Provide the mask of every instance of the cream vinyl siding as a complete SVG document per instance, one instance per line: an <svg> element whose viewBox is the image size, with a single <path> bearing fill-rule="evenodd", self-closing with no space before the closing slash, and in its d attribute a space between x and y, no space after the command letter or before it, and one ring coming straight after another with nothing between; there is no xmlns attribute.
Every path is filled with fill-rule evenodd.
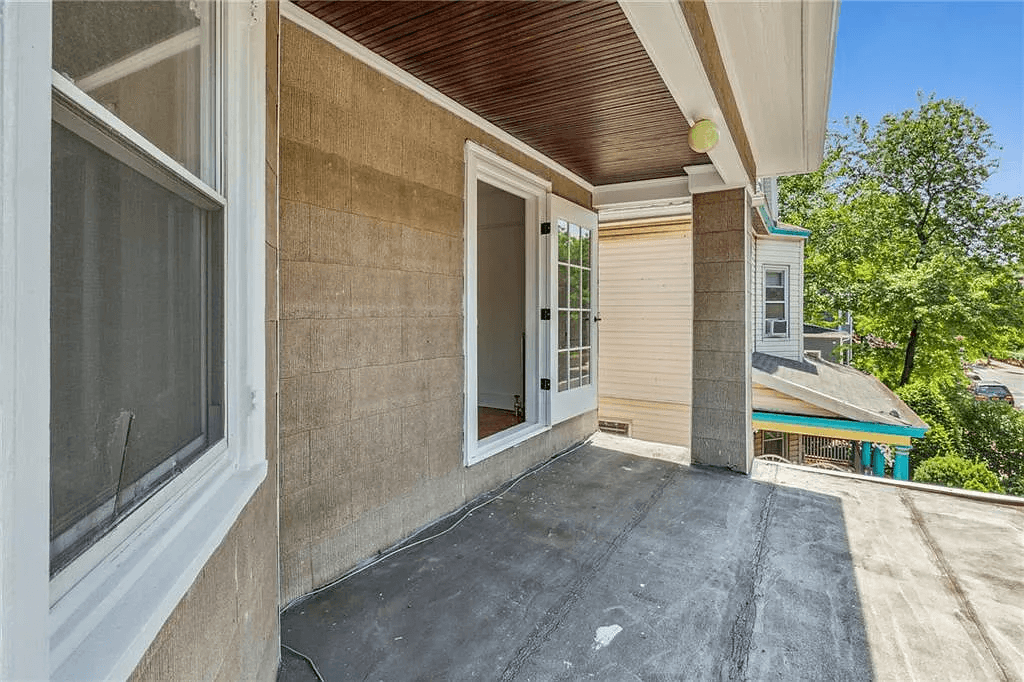
<svg viewBox="0 0 1024 682"><path fill-rule="evenodd" d="M803 254L804 240L798 237L762 236L756 240L753 296L754 321L754 350L781 357L798 360L803 357L803 337L802 333L803 317ZM765 299L765 270L779 268L787 269L788 307L787 313L789 334L784 338L766 338L764 333Z"/></svg>
<svg viewBox="0 0 1024 682"><path fill-rule="evenodd" d="M630 423L630 436L640 439L686 446L690 446L693 293L691 220L677 219L601 225L599 230L600 306L599 419Z"/></svg>

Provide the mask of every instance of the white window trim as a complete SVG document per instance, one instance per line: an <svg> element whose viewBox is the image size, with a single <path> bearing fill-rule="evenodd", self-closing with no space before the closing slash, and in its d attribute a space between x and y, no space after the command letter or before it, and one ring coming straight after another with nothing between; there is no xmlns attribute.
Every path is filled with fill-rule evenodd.
<svg viewBox="0 0 1024 682"><path fill-rule="evenodd" d="M49 456L49 300L50 214L50 113L51 12L49 4L0 0L0 143L0 679L37 679L49 671L47 626L49 582Z"/></svg>
<svg viewBox="0 0 1024 682"><path fill-rule="evenodd" d="M127 679L266 475L265 420L264 236L265 232L265 32L263 3L223 3L220 53L224 58L223 119L232 123L224 141L224 185L225 275L226 416L224 441L140 507L142 524L126 533L114 531L49 581L49 235L50 209L51 5L0 0L0 45L3 51L0 72L0 98L5 114L0 123L0 196L4 200L0 221L0 453L0 679ZM207 186L196 190L219 196Z"/></svg>
<svg viewBox="0 0 1024 682"><path fill-rule="evenodd" d="M762 272L761 293L762 302L761 311L761 337L766 340L775 340L790 339L792 325L791 321L790 270L789 266L775 265L765 265ZM783 288L785 297L783 301L785 313L786 329L786 334L767 334L765 326L768 319L767 314L767 306L769 302L767 298L767 274L781 271L783 275ZM771 303L779 303L777 300Z"/></svg>
<svg viewBox="0 0 1024 682"><path fill-rule="evenodd" d="M765 452L765 445L769 440L773 441L778 440L782 442L782 457L788 457L788 435L784 432L776 432L762 431L761 455L775 454ZM779 433L780 437L770 439L766 437L766 433Z"/></svg>
<svg viewBox="0 0 1024 682"><path fill-rule="evenodd" d="M464 463L469 466L495 455L550 429L550 409L548 392L539 389L539 377L548 375L547 333L539 321L539 309L547 305L547 276L546 259L540 257L540 223L547 218L547 195L551 189L551 183L522 169L472 141L467 141L465 148L465 215L464 338L465 358ZM526 301L525 316L527 339L533 339L534 347L527 353L526 388L527 421L483 440L478 440L477 404L478 400L478 358L476 312L477 308L477 184L479 180L524 199L526 206Z"/></svg>

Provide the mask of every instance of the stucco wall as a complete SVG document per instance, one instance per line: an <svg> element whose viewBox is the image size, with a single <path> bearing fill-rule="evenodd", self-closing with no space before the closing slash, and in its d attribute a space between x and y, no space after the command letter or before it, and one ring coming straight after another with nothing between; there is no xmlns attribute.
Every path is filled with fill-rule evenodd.
<svg viewBox="0 0 1024 682"><path fill-rule="evenodd" d="M749 199L743 189L696 194L693 199L694 309L693 334L691 457L693 462L748 472L753 458L753 444L751 422L751 325L750 277L752 244L749 226Z"/></svg>
<svg viewBox="0 0 1024 682"><path fill-rule="evenodd" d="M281 96L281 555L283 603L331 580L353 565L540 460L590 434L596 427L596 412L576 418L519 447L466 469L462 463L463 399L464 143L470 138L553 183L555 193L589 206L590 193L295 25L285 21L282 31Z"/></svg>
<svg viewBox="0 0 1024 682"><path fill-rule="evenodd" d="M161 630L133 673L132 680L275 680L280 655L279 634L277 504L278 491L277 298L278 285L277 272L277 180L278 176L277 131L279 17L277 1L267 2L267 127L266 298L267 397L266 430L268 473L265 480Z"/></svg>

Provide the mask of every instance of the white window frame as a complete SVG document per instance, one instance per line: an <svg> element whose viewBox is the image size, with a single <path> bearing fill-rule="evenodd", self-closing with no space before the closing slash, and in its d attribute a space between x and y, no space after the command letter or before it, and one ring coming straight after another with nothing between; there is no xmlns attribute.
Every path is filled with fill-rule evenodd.
<svg viewBox="0 0 1024 682"><path fill-rule="evenodd" d="M762 284L762 336L766 339L789 339L791 323L790 314L789 266L767 265L763 269ZM768 301L767 295L768 285L768 274L777 272L782 273L783 281L782 287L784 294L784 298L782 302L784 309L784 318L768 318L767 313L767 307L769 303L781 303L777 301ZM786 323L786 334L767 333L766 326L769 319L773 320L784 319Z"/></svg>
<svg viewBox="0 0 1024 682"><path fill-rule="evenodd" d="M472 141L467 141L465 147L465 199L464 204L465 246L464 306L465 390L464 461L466 466L473 465L550 429L549 391L540 391L539 377L547 375L547 333L539 319L540 308L547 305L547 276L546 259L540 258L540 223L546 220L548 195L551 188L550 182L528 172ZM526 422L478 441L477 250L477 181L483 182L524 199L526 232L524 320L527 338L531 343L526 355Z"/></svg>
<svg viewBox="0 0 1024 682"><path fill-rule="evenodd" d="M141 137L124 130L124 138L186 178L198 193L225 199L225 404L224 439L141 506L132 515L50 580L49 575L49 315L50 131L52 87L75 98L77 89L51 72L51 4L0 0L0 99L5 115L0 122L0 195L4 206L0 219L0 473L0 678L127 679L267 474L265 435L265 200L265 10L263 2L223 2L219 35L223 80L218 116L231 123L230 134L223 136L223 182L219 195ZM109 112L88 109L107 123Z"/></svg>
<svg viewBox="0 0 1024 682"><path fill-rule="evenodd" d="M785 432L771 431L762 431L761 455L773 455L776 453L767 453L765 450L765 446L768 441L781 441L782 445L782 452L780 456L788 459L788 436ZM767 434L774 433L780 434L778 438L767 438Z"/></svg>

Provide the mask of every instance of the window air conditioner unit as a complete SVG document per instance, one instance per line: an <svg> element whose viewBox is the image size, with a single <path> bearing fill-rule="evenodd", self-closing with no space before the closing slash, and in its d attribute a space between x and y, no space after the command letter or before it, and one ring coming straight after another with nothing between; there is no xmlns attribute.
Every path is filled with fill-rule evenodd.
<svg viewBox="0 0 1024 682"><path fill-rule="evenodd" d="M768 337L783 337L787 336L788 330L788 321L779 319L767 319L765 322L765 335Z"/></svg>

